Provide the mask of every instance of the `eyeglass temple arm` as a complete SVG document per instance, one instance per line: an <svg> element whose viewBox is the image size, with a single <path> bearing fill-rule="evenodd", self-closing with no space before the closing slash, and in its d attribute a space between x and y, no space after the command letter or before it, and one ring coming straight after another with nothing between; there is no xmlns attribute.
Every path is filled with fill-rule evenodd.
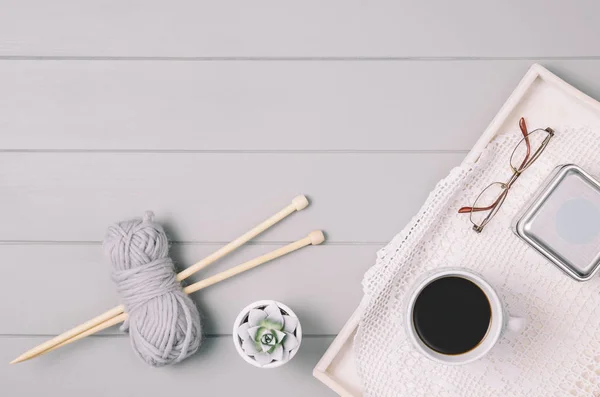
<svg viewBox="0 0 600 397"><path fill-rule="evenodd" d="M525 143L526 143L527 153L524 159L519 168L520 171L525 165L529 159L531 151L531 148L529 139L528 132L525 120L522 116L519 121L519 126L522 133L524 137Z"/></svg>
<svg viewBox="0 0 600 397"><path fill-rule="evenodd" d="M458 212L459 213L467 213L476 212L487 211L492 209L496 206L497 206L502 197L502 194L500 194L494 203L489 206L485 207L461 207Z"/></svg>
<svg viewBox="0 0 600 397"><path fill-rule="evenodd" d="M468 207L470 206L465 207L461 207L458 211L458 213L466 213L477 212L486 211L491 209L495 207L496 203L486 207Z"/></svg>

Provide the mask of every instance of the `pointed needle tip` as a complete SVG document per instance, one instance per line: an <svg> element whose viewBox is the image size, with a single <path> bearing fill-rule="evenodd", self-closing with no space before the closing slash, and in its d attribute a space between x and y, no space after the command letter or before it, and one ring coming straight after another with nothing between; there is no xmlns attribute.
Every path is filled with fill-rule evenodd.
<svg viewBox="0 0 600 397"><path fill-rule="evenodd" d="M12 364L21 363L19 362L25 361L25 359L21 357L18 357L16 358L8 364Z"/></svg>

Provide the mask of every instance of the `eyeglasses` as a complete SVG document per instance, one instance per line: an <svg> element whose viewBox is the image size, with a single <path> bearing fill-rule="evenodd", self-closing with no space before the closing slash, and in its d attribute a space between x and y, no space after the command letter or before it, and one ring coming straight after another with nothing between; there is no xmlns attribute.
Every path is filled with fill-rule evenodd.
<svg viewBox="0 0 600 397"><path fill-rule="evenodd" d="M459 213L469 213L471 222L475 231L480 233L483 229L497 213L504 202L509 190L522 173L538 158L547 146L550 140L554 135L554 131L550 128L538 129L528 132L524 117L519 120L519 125L523 138L517 145L513 151L510 158L510 166L513 173L507 182L494 182L487 186L479 195L472 206L459 208Z"/></svg>

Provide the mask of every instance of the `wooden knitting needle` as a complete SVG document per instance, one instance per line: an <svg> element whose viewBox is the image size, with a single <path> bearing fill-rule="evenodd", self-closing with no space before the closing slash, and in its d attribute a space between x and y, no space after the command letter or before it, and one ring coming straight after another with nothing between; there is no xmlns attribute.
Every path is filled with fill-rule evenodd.
<svg viewBox="0 0 600 397"><path fill-rule="evenodd" d="M299 211L307 207L309 203L307 199L304 195L299 195L292 200L292 203L258 225L226 245L222 247L207 257L180 272L177 276L177 280L181 281L230 253L282 220L296 211ZM35 356L39 353L53 347L114 317L124 312L126 310L122 304L96 317L71 329L37 346L18 357L9 364L19 363Z"/></svg>
<svg viewBox="0 0 600 397"><path fill-rule="evenodd" d="M237 266L190 285L184 288L184 292L190 294L222 281L287 254L309 245L317 245L322 243L326 239L321 231L313 231L306 237ZM41 355L78 340L124 321L128 318L128 313L122 313L113 318L71 338L36 355Z"/></svg>

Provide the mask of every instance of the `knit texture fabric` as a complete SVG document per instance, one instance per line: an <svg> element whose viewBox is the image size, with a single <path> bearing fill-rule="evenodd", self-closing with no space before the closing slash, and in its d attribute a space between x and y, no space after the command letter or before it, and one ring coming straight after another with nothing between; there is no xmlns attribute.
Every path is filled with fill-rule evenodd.
<svg viewBox="0 0 600 397"><path fill-rule="evenodd" d="M554 168L560 164L575 163L593 175L600 177L600 130L587 127L554 127L556 134L538 160L525 171L510 191L502 208L479 235L472 230L468 214L457 214L458 207L469 205L486 186L495 181L506 182L512 173L509 164L510 155L521 137L516 124L513 132L499 135L487 147L477 163L460 165L438 184L416 216L390 243L378 252L376 263L366 274L363 281L364 298L361 304L363 310L354 346L358 373L362 380L365 396L380 397L428 397L509 396L546 397L573 396L590 397L600 391L600 276L582 284L574 281L517 237L511 230L511 222L521 208L533 195ZM476 362L461 366L450 366L434 363L417 352L407 338L404 327L405 320L403 311L405 295L415 280L425 272L448 266L468 268L480 273L495 287L511 315L525 317L527 325L521 334L507 332L487 357Z"/></svg>

